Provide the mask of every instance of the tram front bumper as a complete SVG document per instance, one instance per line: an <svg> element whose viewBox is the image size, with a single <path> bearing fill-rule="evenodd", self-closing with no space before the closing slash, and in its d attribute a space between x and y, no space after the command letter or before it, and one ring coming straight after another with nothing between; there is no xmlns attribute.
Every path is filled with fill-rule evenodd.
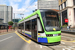
<svg viewBox="0 0 75 50"><path fill-rule="evenodd" d="M57 36L53 37L47 37L48 43L52 43L61 41L61 36Z"/></svg>

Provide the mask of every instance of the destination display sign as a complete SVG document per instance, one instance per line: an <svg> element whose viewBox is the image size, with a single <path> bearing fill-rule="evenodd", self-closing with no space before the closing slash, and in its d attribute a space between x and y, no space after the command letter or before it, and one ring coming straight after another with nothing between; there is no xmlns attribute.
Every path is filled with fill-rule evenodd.
<svg viewBox="0 0 75 50"><path fill-rule="evenodd" d="M51 15L47 14L46 17L57 17L57 15Z"/></svg>

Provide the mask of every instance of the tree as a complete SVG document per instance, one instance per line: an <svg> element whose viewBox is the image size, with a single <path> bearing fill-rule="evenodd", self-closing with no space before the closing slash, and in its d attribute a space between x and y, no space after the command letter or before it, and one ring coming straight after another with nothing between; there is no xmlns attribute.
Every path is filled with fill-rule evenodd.
<svg viewBox="0 0 75 50"><path fill-rule="evenodd" d="M14 22L10 21L9 20L8 25L13 25L13 23Z"/></svg>

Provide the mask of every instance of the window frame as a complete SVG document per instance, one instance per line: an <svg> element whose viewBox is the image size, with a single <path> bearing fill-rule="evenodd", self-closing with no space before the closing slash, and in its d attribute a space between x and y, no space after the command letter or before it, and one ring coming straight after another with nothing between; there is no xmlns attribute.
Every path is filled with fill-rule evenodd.
<svg viewBox="0 0 75 50"><path fill-rule="evenodd" d="M41 22L39 17L36 18L39 20L39 21L41 25L42 29L42 31L38 31L38 33L44 33L44 30ZM38 14L38 16L39 16L39 15Z"/></svg>
<svg viewBox="0 0 75 50"><path fill-rule="evenodd" d="M63 8L63 4L61 4L61 11Z"/></svg>
<svg viewBox="0 0 75 50"><path fill-rule="evenodd" d="M30 21L26 21L25 24L25 30L27 31L31 31L30 25L31 27L31 21L29 20ZM26 25L29 25L29 28L27 29L28 26ZM27 23L28 22L30 23Z"/></svg>
<svg viewBox="0 0 75 50"><path fill-rule="evenodd" d="M64 2L64 6L66 9L66 2Z"/></svg>

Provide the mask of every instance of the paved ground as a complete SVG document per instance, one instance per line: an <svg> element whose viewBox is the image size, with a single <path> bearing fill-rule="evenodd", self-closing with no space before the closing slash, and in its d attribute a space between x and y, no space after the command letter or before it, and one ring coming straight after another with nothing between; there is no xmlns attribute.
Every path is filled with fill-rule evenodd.
<svg viewBox="0 0 75 50"><path fill-rule="evenodd" d="M7 34L3 35L0 35L0 50L75 50L75 36L70 34L62 33L62 37L61 40L62 38L61 43L60 45L50 46L46 46L36 43L33 41L29 39L24 36L23 36L20 34L16 32L16 33Z"/></svg>
<svg viewBox="0 0 75 50"><path fill-rule="evenodd" d="M4 30L0 30L0 34L1 33L7 32L7 29L2 29ZM13 29L8 29L8 32L13 31Z"/></svg>
<svg viewBox="0 0 75 50"><path fill-rule="evenodd" d="M61 38L61 44L56 46L49 46L55 50L75 50L75 35L64 33L60 34L62 35Z"/></svg>
<svg viewBox="0 0 75 50"><path fill-rule="evenodd" d="M32 43L28 44L28 49L26 50L36 50L34 49L39 50L75 50L75 35L68 34L64 33L62 33L62 35L61 40L62 38L61 43L60 45L50 46L46 46L38 44L32 41L30 42Z"/></svg>
<svg viewBox="0 0 75 50"><path fill-rule="evenodd" d="M14 33L16 31L12 29L13 30L9 29L7 33L7 31L6 28L5 30L0 30L0 35L11 33Z"/></svg>
<svg viewBox="0 0 75 50"><path fill-rule="evenodd" d="M26 47L23 45L27 45L27 43L14 33L10 33L12 34L1 35L0 38L0 50L21 50L23 46Z"/></svg>

